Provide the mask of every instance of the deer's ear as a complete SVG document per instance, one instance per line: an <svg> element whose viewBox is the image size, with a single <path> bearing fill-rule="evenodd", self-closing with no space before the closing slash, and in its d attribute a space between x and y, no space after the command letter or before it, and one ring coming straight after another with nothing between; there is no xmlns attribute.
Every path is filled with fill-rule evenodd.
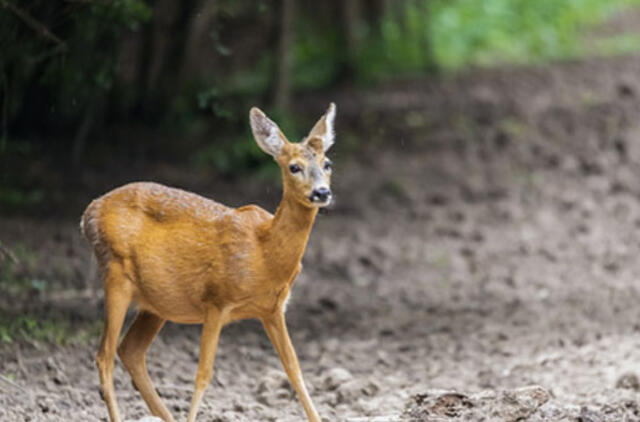
<svg viewBox="0 0 640 422"><path fill-rule="evenodd" d="M316 153L321 154L324 152L324 142L322 138L317 136L314 136L306 138L305 142L310 148L316 152Z"/></svg>
<svg viewBox="0 0 640 422"><path fill-rule="evenodd" d="M333 144L335 139L334 124L336 111L336 107L334 103L331 103L327 111L318 121L310 132L308 136L309 139L316 137L322 139L323 149L326 152Z"/></svg>
<svg viewBox="0 0 640 422"><path fill-rule="evenodd" d="M263 113L260 109L253 107L250 111L250 123L254 137L259 147L266 153L276 158L280 153L285 141L281 135L279 127Z"/></svg>

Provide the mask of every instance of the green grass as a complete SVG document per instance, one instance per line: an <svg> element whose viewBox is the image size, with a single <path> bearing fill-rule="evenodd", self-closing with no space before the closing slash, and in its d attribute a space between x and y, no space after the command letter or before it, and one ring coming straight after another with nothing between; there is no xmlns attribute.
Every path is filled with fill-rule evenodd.
<svg viewBox="0 0 640 422"><path fill-rule="evenodd" d="M75 344L85 344L90 340L98 337L102 326L101 321L97 320L93 323L78 325L80 324L73 324L70 319L64 316L52 317L29 313L20 315L13 315L2 312L0 315L0 344L11 344L15 342L22 342L49 343L62 345Z"/></svg>
<svg viewBox="0 0 640 422"><path fill-rule="evenodd" d="M436 57L440 65L446 68L459 68L468 64L487 65L498 65L504 63L528 63L576 56L580 54L580 38L585 28L602 23L613 14L640 2L636 0L538 0L534 2L526 0L488 0L480 2L471 0L458 0L449 3L437 2L434 10L432 34Z"/></svg>
<svg viewBox="0 0 640 422"><path fill-rule="evenodd" d="M594 54L602 56L612 56L630 54L640 51L640 27L638 33L624 34L600 38L595 40L592 45L583 45L581 48L581 52L585 55L590 54Z"/></svg>
<svg viewBox="0 0 640 422"><path fill-rule="evenodd" d="M429 8L423 1L410 1L399 16L397 12L390 13L384 18L379 37L364 41L358 64L359 76L365 80L385 78L402 73L423 72L434 67L446 70L457 70L471 65L494 66L511 63L523 64L578 57L588 53L580 39L585 29L602 23L615 13L640 4L640 0L431 0ZM594 51L607 55L628 53L639 51L638 35L632 34L598 41Z"/></svg>
<svg viewBox="0 0 640 422"><path fill-rule="evenodd" d="M100 320L90 323L74 323L69 315L64 312L60 312L49 314L28 311L21 313L0 308L0 345L26 341L38 343L70 344L85 343L99 335L101 324ZM0 260L0 297L4 298L3 303L9 298L12 302L23 303L37 301L42 301L42 294L47 291L49 283L36 276L38 265L38 254L23 244L18 244L11 248L17 262L7 258Z"/></svg>
<svg viewBox="0 0 640 422"><path fill-rule="evenodd" d="M6 295L10 297L14 297L18 295L24 296L24 295L34 291L41 291L45 289L46 282L30 276L36 270L38 258L36 253L23 244L17 244L12 250L13 254L17 260L17 263L8 257L4 257L0 262L0 294Z"/></svg>

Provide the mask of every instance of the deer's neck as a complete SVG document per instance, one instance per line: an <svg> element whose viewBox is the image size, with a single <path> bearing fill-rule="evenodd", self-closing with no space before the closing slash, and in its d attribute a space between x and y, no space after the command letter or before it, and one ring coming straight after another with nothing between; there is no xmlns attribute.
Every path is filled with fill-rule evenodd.
<svg viewBox="0 0 640 422"><path fill-rule="evenodd" d="M318 212L317 208L307 207L288 195L285 189L281 202L267 231L265 242L265 252L267 263L271 268L273 276L279 281L289 281L298 267L304 253L315 218Z"/></svg>

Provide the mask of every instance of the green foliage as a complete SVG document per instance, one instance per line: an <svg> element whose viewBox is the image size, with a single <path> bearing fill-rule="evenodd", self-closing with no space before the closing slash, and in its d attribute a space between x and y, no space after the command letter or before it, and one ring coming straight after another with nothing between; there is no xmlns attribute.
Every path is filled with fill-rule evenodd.
<svg viewBox="0 0 640 422"><path fill-rule="evenodd" d="M42 314L33 312L21 313L13 313L0 308L0 343L12 343L16 341L45 342L60 344L75 343L83 343L97 336L99 329L99 323L84 324L80 327L72 323L71 318L63 313ZM34 251L28 248L23 244L18 244L12 250L15 256L15 261L9 257L0 257L0 296L5 301L10 297L13 301L24 300L33 302L35 298L40 297L48 290L48 282L34 276L38 267L38 258Z"/></svg>
<svg viewBox="0 0 640 422"><path fill-rule="evenodd" d="M46 282L31 276L37 266L37 255L23 244L18 244L13 250L17 263L7 257L3 257L0 261L0 293L12 297L45 291L46 286Z"/></svg>
<svg viewBox="0 0 640 422"><path fill-rule="evenodd" d="M28 314L14 315L0 312L0 344L5 343L12 343L16 341L45 342L63 345L68 344L82 344L98 336L101 324L98 322L80 327L71 323L70 318L60 317L52 318L36 314Z"/></svg>
<svg viewBox="0 0 640 422"><path fill-rule="evenodd" d="M213 166L224 175L231 176L251 172L256 173L268 179L277 179L280 170L273 163L273 159L258 147L248 125L248 105L243 105L241 108L232 113L227 109L225 113L230 121L235 122L237 126L242 128L236 136L220 137L217 141L198 150L192 158L196 166L201 167ZM300 131L300 122L291 114L275 110L265 110L269 117L277 121L280 128L290 141L297 142ZM241 119L233 120L231 116L242 116Z"/></svg>
<svg viewBox="0 0 640 422"><path fill-rule="evenodd" d="M54 35L44 36L6 6L0 16L0 91L3 99L8 98L6 114L10 125L14 124L27 133L43 134L46 140L56 129L62 147L34 148L23 156L54 151L73 152L65 156L88 155L92 142L111 143L115 151L129 140L93 138L103 124L145 124L186 138L209 129L217 135L207 146L191 140L167 149L166 141L135 140L150 155L182 153L182 159L191 156L193 164L214 167L224 174L264 170L270 161L255 145L246 124L247 109L254 104L269 104L274 77L278 10L271 1L221 0L210 15L202 2L196 11L186 2L172 8L145 0L117 0L73 3L65 0L2 0L21 10ZM508 63L527 63L592 54L616 54L640 51L640 33L583 39L584 30L626 7L640 4L640 0L400 0L386 3L386 9L372 13L367 2L361 2L360 12L346 24L342 2L298 3L292 49L291 85L294 92L326 89L354 82L360 85L395 77L461 69L471 65L492 66ZM23 177L10 177L1 174L19 154L16 140L1 138L0 149L0 206L16 209L43 201L42 193ZM207 45L208 50L196 51L196 61L186 62L179 55L188 49L195 20L183 16L211 16L197 46ZM289 115L274 116L289 136L301 126ZM90 135L79 136L84 122L88 122ZM171 37L158 33L157 26L171 29ZM422 124L414 119L408 123Z"/></svg>
<svg viewBox="0 0 640 422"><path fill-rule="evenodd" d="M625 34L599 38L595 40L591 46L593 52L605 56L610 56L637 53L640 48L640 33L636 33L634 34ZM582 48L586 55L592 51L587 50L587 46L582 46Z"/></svg>
<svg viewBox="0 0 640 422"><path fill-rule="evenodd" d="M365 82L387 77L399 73L412 73L428 71L440 64L436 62L437 58L433 56L432 33L431 28L433 19L431 2L419 1L407 1L403 7L399 8L391 7L383 17L379 25L379 32L372 28L363 33L365 40L356 57L358 77Z"/></svg>
<svg viewBox="0 0 640 422"><path fill-rule="evenodd" d="M60 94L55 96L61 100L57 105L64 117L76 115L78 108L85 108L96 94L96 88L107 93L114 87L114 76L116 68L116 56L113 42L124 29L135 29L151 16L151 10L142 0L120 0L107 3L95 3L81 12L71 15L72 34L75 34L69 41L71 48L62 60L52 60L42 78L44 84L53 89L60 90ZM107 48L101 49L95 48L102 45ZM68 101L69 95L74 100Z"/></svg>
<svg viewBox="0 0 640 422"><path fill-rule="evenodd" d="M339 69L338 60L341 40L335 28L330 27L325 30L310 30L303 20L298 27L293 52L294 61L293 66L293 84L296 89L318 89L328 86L334 81Z"/></svg>
<svg viewBox="0 0 640 422"><path fill-rule="evenodd" d="M116 67L116 41L124 29L134 30L151 17L152 9L142 0L115 0L107 2L69 3L59 0L33 0L22 2L6 0L19 9L19 13L10 12L6 7L0 17L0 49L3 53L0 62L0 72L10 76L10 114L20 110L30 98L25 97L29 89L38 88L41 99L46 100L49 111L54 113L57 119L74 118L80 114L95 97L97 90L108 91L114 87L114 75ZM36 29L27 24L20 14L27 15L43 28ZM39 34L45 30L53 36L44 37Z"/></svg>
<svg viewBox="0 0 640 422"><path fill-rule="evenodd" d="M257 146L253 141L251 133L247 133L225 142L218 142L207 146L199 150L194 156L194 160L197 166L202 167L214 165L223 175L236 175L251 171L261 167L266 163L265 155Z"/></svg>
<svg viewBox="0 0 640 422"><path fill-rule="evenodd" d="M432 8L431 31L434 55L439 66L452 69L457 69L468 64L493 65L504 63L521 63L575 56L581 52L580 33L588 25L597 23L626 6L639 2L635 0L538 0L534 1L524 0L434 0Z"/></svg>
<svg viewBox="0 0 640 422"><path fill-rule="evenodd" d="M41 202L43 198L43 194L41 190L24 190L13 187L6 187L0 186L0 207L4 209L19 209L33 206Z"/></svg>
<svg viewBox="0 0 640 422"><path fill-rule="evenodd" d="M354 56L355 76L359 82L364 83L400 75L429 72L437 69L454 70L470 65L489 66L508 63L526 63L571 57L587 53L602 52L610 54L640 50L636 36L627 36L585 47L581 41L582 31L588 26L601 22L613 13L635 4L640 4L640 0L431 0L406 0L391 3L379 22L357 25L358 49ZM331 83L336 73L336 64L340 59L340 38L334 27L322 28L301 24L297 35L295 51L295 86L301 88L317 88Z"/></svg>

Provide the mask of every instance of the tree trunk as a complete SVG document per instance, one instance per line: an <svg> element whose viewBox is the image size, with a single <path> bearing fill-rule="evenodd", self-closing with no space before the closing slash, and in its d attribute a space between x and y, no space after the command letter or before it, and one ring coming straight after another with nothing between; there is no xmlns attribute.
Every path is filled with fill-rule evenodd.
<svg viewBox="0 0 640 422"><path fill-rule="evenodd" d="M293 57L292 52L294 38L295 10L295 0L280 0L280 4L278 28L278 35L277 40L273 95L273 104L275 108L281 111L286 111L289 109L291 97L291 75L292 61Z"/></svg>
<svg viewBox="0 0 640 422"><path fill-rule="evenodd" d="M85 154L87 140L94 126L97 117L102 114L104 93L96 90L88 106L85 110L83 118L76 132L73 143L72 152L72 159L74 167L78 168L82 164Z"/></svg>
<svg viewBox="0 0 640 422"><path fill-rule="evenodd" d="M381 26L382 20L387 12L388 8L388 0L367 0L363 5L364 10L363 12L370 31L371 36L375 37L380 35L381 30Z"/></svg>
<svg viewBox="0 0 640 422"><path fill-rule="evenodd" d="M2 156L6 149L8 139L8 127L9 105L9 81L6 72L4 64L0 59L0 75L2 78L2 87L1 85L2 93L2 103L0 107L2 107L1 121L0 156Z"/></svg>
<svg viewBox="0 0 640 422"><path fill-rule="evenodd" d="M360 9L360 5L358 0L345 0L340 2L340 15L342 38L341 52L339 57L340 63L340 67L338 77L338 81L343 82L350 82L354 78L356 70L356 58L358 46L357 27L359 23Z"/></svg>
<svg viewBox="0 0 640 422"><path fill-rule="evenodd" d="M425 12L424 15L426 16L425 23L425 34L420 38L421 40L422 47L425 53L426 61L425 65L427 71L431 73L438 73L439 69L436 60L431 33L432 6L431 1L426 1L420 3Z"/></svg>
<svg viewBox="0 0 640 422"><path fill-rule="evenodd" d="M0 70L2 74L2 133L0 141L0 186L6 182L8 182L8 155L6 153L8 138L8 122L10 98L9 97L10 94L9 81L4 63L1 59L0 61Z"/></svg>
<svg viewBox="0 0 640 422"><path fill-rule="evenodd" d="M188 78L201 79L205 72L211 72L211 69L202 68L202 58L203 48L206 46L211 28L218 9L218 3L214 0L200 0L199 4L197 4L194 10L195 15L186 35L185 48L185 56L180 75L181 80Z"/></svg>
<svg viewBox="0 0 640 422"><path fill-rule="evenodd" d="M142 94L140 102L143 115L154 114L165 109L165 102L174 95L181 83L179 76L186 56L186 43L189 38L191 19L196 1L192 0L177 2L170 0L161 0L156 3L153 22L144 37L142 45L144 61L141 66L140 79Z"/></svg>
<svg viewBox="0 0 640 422"><path fill-rule="evenodd" d="M181 0L179 9L172 24L172 30L169 35L169 39L165 54L163 66L163 71L160 80L164 88L168 90L167 93L171 98L182 84L180 77L181 71L185 63L187 47L187 42L190 41L191 28L195 20L195 13L198 0Z"/></svg>

